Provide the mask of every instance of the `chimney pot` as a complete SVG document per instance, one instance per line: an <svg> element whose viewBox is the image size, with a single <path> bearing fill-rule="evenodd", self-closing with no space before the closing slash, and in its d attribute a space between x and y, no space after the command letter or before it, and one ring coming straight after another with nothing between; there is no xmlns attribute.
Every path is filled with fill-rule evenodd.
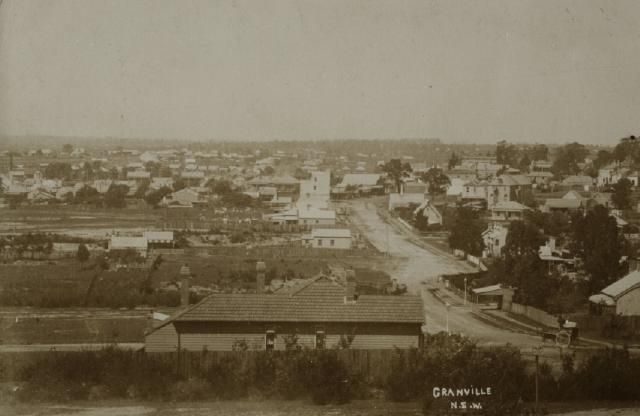
<svg viewBox="0 0 640 416"><path fill-rule="evenodd" d="M189 300L190 286L191 274L190 269L186 263L180 268L180 288L181 306L185 307L189 305Z"/></svg>
<svg viewBox="0 0 640 416"><path fill-rule="evenodd" d="M260 261L256 263L256 273L257 271L256 280L256 293L260 294L264 293L265 278L265 274L266 266L265 262Z"/></svg>
<svg viewBox="0 0 640 416"><path fill-rule="evenodd" d="M345 289L345 303L354 303L357 299L356 286L356 282L354 281L347 281Z"/></svg>

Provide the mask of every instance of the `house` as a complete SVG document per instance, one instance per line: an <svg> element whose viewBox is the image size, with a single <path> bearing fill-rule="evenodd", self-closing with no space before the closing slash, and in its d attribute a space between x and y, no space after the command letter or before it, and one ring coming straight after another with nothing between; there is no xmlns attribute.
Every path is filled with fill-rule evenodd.
<svg viewBox="0 0 640 416"><path fill-rule="evenodd" d="M599 187L603 187L605 186L612 185L618 182L621 177L620 173L618 171L618 164L613 163L599 169L597 179L596 177L596 182Z"/></svg>
<svg viewBox="0 0 640 416"><path fill-rule="evenodd" d="M589 301L604 309L603 310L616 315L629 316L640 316L640 271L636 270L631 272L622 278L601 290L601 292L589 297Z"/></svg>
<svg viewBox="0 0 640 416"><path fill-rule="evenodd" d="M488 184L486 181L482 181L475 179L474 180L467 182L463 185L461 196L462 200L487 200L487 192Z"/></svg>
<svg viewBox="0 0 640 416"><path fill-rule="evenodd" d="M283 196L290 196L297 199L300 192L300 181L288 175L284 175L282 176L262 176L254 178L246 182L246 184L249 188L249 190L258 190L262 187L272 187L277 189L278 195Z"/></svg>
<svg viewBox="0 0 640 416"><path fill-rule="evenodd" d="M336 217L335 211L331 210L325 210L310 208L312 209L298 209L298 223L301 225L335 225Z"/></svg>
<svg viewBox="0 0 640 416"><path fill-rule="evenodd" d="M193 207L194 205L206 203L206 200L198 190L191 188L185 188L178 191L172 193L168 195L163 198L162 205L173 207Z"/></svg>
<svg viewBox="0 0 640 416"><path fill-rule="evenodd" d="M508 233L508 228L501 224L492 224L482 233L482 237L484 245L483 256L484 258L493 257L501 257L502 253L502 250L506 244L506 240Z"/></svg>
<svg viewBox="0 0 640 416"><path fill-rule="evenodd" d="M174 243L174 231L164 231L148 230L143 233L144 238L146 238L148 247L150 248L155 247L173 247Z"/></svg>
<svg viewBox="0 0 640 416"><path fill-rule="evenodd" d="M553 177L553 173L546 171L531 171L525 175L531 182L535 186L544 186L548 185Z"/></svg>
<svg viewBox="0 0 640 416"><path fill-rule="evenodd" d="M451 182L455 179L460 179L466 182L470 181L477 178L476 171L472 169L461 167L456 167L449 170L445 173Z"/></svg>
<svg viewBox="0 0 640 416"><path fill-rule="evenodd" d="M150 180L151 176L151 173L147 171L141 170L135 170L133 171L128 171L127 174L127 179L130 180L139 181Z"/></svg>
<svg viewBox="0 0 640 416"><path fill-rule="evenodd" d="M532 191L532 184L526 176L522 175L510 175L505 174L493 179L487 186L487 198L488 206L490 207L500 202L506 202L510 201L523 202L527 196L530 196Z"/></svg>
<svg viewBox="0 0 640 416"><path fill-rule="evenodd" d="M354 282L343 283L322 274L305 284L281 294L261 294L259 277L256 294L212 294L197 304L162 322L145 336L145 352L175 351L181 349L192 351L232 351L235 343L244 342L253 350L285 350L286 337L296 334L299 346L317 349L334 348L339 344L341 339L350 339L350 349L384 349L421 347L423 343L422 325L424 321L423 302L419 296L357 295Z"/></svg>
<svg viewBox="0 0 640 416"><path fill-rule="evenodd" d="M428 188L427 184L420 182L405 182L401 185L402 187L404 195L405 194L421 194L423 195L427 193Z"/></svg>
<svg viewBox="0 0 640 416"><path fill-rule="evenodd" d="M524 213L530 209L530 208L515 201L508 201L506 202L499 202L491 207L491 211L492 215L490 219L493 221L505 221L524 220Z"/></svg>
<svg viewBox="0 0 640 416"><path fill-rule="evenodd" d="M350 229L326 228L314 228L309 235L303 237L303 241L306 246L316 248L345 249L352 249L352 235Z"/></svg>
<svg viewBox="0 0 640 416"><path fill-rule="evenodd" d="M427 199L426 199L415 209L413 213L416 218L419 214L426 219L428 226L439 225L443 225L443 219L442 215L434 205Z"/></svg>
<svg viewBox="0 0 640 416"><path fill-rule="evenodd" d="M553 212L560 211L566 213L576 211L582 211L587 209L589 205L589 198L585 197L575 190L570 190L561 198L548 198L542 208L542 212Z"/></svg>
<svg viewBox="0 0 640 416"><path fill-rule="evenodd" d="M360 192L372 192L374 189L383 188L383 185L378 185L381 177L381 174L361 173L346 173L341 182L332 189L332 192L337 193L341 193L348 192L350 188Z"/></svg>
<svg viewBox="0 0 640 416"><path fill-rule="evenodd" d="M198 170L184 170L180 175L181 179L183 179L188 185L193 186L199 184L204 180L205 176L205 172Z"/></svg>
<svg viewBox="0 0 640 416"><path fill-rule="evenodd" d="M174 183L174 182L173 178L169 177L155 177L151 179L150 187L151 189L158 190L164 187L168 188L172 188Z"/></svg>
<svg viewBox="0 0 640 416"><path fill-rule="evenodd" d="M530 172L546 172L550 173L552 168L552 162L544 160L535 160L537 161L532 161L530 165Z"/></svg>
<svg viewBox="0 0 640 416"><path fill-rule="evenodd" d="M593 186L594 179L589 176L583 175L574 175L566 177L561 183L563 186L570 188L575 188L587 191Z"/></svg>
<svg viewBox="0 0 640 416"><path fill-rule="evenodd" d="M424 202L426 198L424 194L416 193L391 193L389 195L388 210L392 211L398 208L408 208L412 205L419 206Z"/></svg>
<svg viewBox="0 0 640 416"><path fill-rule="evenodd" d="M270 215L267 217L275 224L286 224L309 225L335 225L336 217L335 211L331 210L322 210L313 208L309 209L294 209Z"/></svg>
<svg viewBox="0 0 640 416"><path fill-rule="evenodd" d="M538 252L541 260L549 264L549 266L558 266L561 272L574 271L575 259L571 254L569 250L557 248L556 245L556 241L555 237L549 237L543 246L540 246Z"/></svg>
<svg viewBox="0 0 640 416"><path fill-rule="evenodd" d="M141 256L146 257L148 249L148 239L144 236L113 235L109 239L108 251L127 250L133 250L139 253Z"/></svg>
<svg viewBox="0 0 640 416"><path fill-rule="evenodd" d="M449 196L461 196L463 192L465 181L459 178L454 178L450 180L450 184L447 188L446 195Z"/></svg>

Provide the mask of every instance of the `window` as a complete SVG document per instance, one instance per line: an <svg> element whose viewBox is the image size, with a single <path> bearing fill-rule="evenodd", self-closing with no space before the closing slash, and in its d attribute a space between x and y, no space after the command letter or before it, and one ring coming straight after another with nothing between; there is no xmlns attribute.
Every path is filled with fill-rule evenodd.
<svg viewBox="0 0 640 416"><path fill-rule="evenodd" d="M319 220L315 220L315 223L318 224L319 224Z"/></svg>
<svg viewBox="0 0 640 416"><path fill-rule="evenodd" d="M330 246L334 246L335 244L335 240L331 239L333 240L330 240Z"/></svg>
<svg viewBox="0 0 640 416"><path fill-rule="evenodd" d="M317 186L314 185L313 190L316 191L317 190Z"/></svg>
<svg viewBox="0 0 640 416"><path fill-rule="evenodd" d="M315 343L316 349L324 349L325 347L325 332L322 330L317 330L316 333L315 339Z"/></svg>
<svg viewBox="0 0 640 416"><path fill-rule="evenodd" d="M319 247L322 246L322 241L323 240L319 239L317 240L317 244Z"/></svg>
<svg viewBox="0 0 640 416"><path fill-rule="evenodd" d="M267 330L265 340L265 348L267 351L271 350L275 350L276 340L276 334L274 330Z"/></svg>

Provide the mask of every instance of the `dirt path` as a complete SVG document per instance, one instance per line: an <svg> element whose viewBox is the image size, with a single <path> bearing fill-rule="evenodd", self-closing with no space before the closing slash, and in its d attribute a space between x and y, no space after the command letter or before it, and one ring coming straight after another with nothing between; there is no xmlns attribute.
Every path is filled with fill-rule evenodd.
<svg viewBox="0 0 640 416"><path fill-rule="evenodd" d="M473 337L483 344L502 344L509 343L520 346L531 346L539 343L539 337L514 332L494 326L476 318L469 307L458 301L453 302L448 309L444 303L429 292L426 287L435 285L438 275L475 271L474 267L447 254L422 244L409 232L385 222L378 214L375 204L371 200L361 199L350 202L352 224L380 251L389 253L391 261L385 271L402 283L406 284L410 292L423 295L427 327L430 333L445 331L448 327L451 332L460 333Z"/></svg>

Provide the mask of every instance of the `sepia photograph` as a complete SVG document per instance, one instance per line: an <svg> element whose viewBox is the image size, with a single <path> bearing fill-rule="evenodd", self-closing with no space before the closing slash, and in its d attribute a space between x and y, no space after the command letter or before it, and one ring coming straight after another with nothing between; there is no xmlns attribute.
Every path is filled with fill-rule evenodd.
<svg viewBox="0 0 640 416"><path fill-rule="evenodd" d="M636 0L0 0L0 415L14 416L539 416L630 416L640 414L640 2Z"/></svg>

